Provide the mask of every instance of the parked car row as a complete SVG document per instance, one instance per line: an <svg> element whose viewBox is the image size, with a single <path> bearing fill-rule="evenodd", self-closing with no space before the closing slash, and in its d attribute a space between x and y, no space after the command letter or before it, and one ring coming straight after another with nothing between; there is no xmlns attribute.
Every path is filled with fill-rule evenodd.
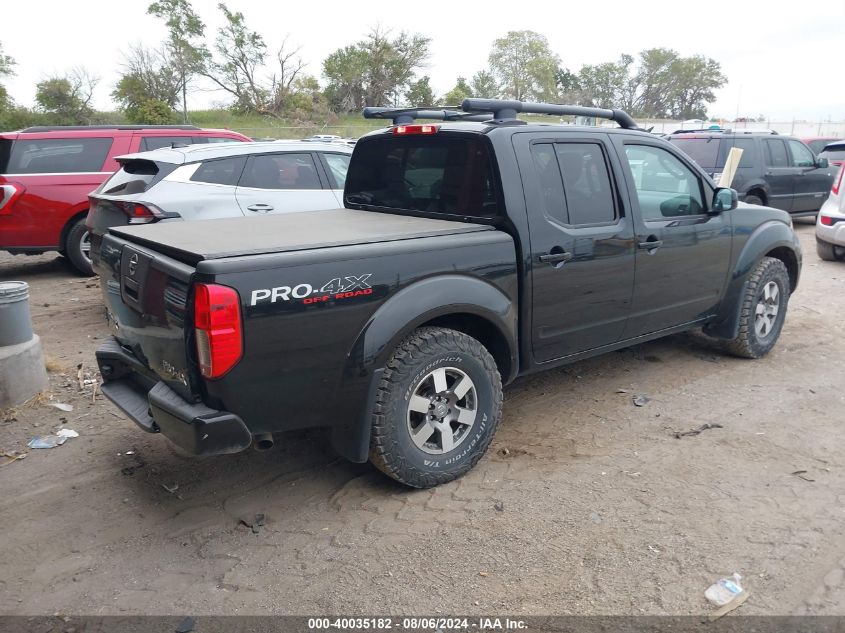
<svg viewBox="0 0 845 633"><path fill-rule="evenodd" d="M730 151L734 147L742 149L743 153L731 186L737 190L740 199L750 204L769 206L790 212L795 217L814 216L828 197L837 169L826 156L818 155L807 145L797 138L764 132L740 132L724 130L707 130L691 132L681 131L667 136L668 140L687 154L718 182Z"/></svg>
<svg viewBox="0 0 845 633"><path fill-rule="evenodd" d="M92 275L91 252L105 226L146 223L167 219L196 219L341 207L340 195L352 149L348 142L328 141L253 143L244 135L227 130L206 130L191 126L126 126L76 126L34 127L0 135L0 249L13 253L34 254L59 250L79 273ZM89 226L98 230L91 235Z"/></svg>

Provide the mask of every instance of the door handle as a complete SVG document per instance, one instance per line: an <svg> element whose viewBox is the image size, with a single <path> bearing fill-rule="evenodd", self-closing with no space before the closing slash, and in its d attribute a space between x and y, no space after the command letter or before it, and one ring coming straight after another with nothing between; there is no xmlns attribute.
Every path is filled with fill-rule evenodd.
<svg viewBox="0 0 845 633"><path fill-rule="evenodd" d="M650 239L643 242L638 242L638 248L647 250L650 253L656 249L663 245L663 241L655 239Z"/></svg>
<svg viewBox="0 0 845 633"><path fill-rule="evenodd" d="M555 264L568 261L572 259L572 254L568 252L563 251L561 252L557 252L541 255L538 258L540 262L554 265Z"/></svg>
<svg viewBox="0 0 845 633"><path fill-rule="evenodd" d="M264 203L257 203L248 206L247 209L254 212L268 212L274 209L272 205Z"/></svg>

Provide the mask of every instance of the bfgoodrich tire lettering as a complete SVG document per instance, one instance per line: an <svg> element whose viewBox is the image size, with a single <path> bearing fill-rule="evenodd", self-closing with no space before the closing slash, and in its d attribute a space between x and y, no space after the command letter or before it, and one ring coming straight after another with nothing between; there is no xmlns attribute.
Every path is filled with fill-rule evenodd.
<svg viewBox="0 0 845 633"><path fill-rule="evenodd" d="M87 229L85 225L85 219L84 217L77 220L70 229L67 234L64 250L67 257L76 271L80 274L86 276L92 276L94 273L90 258L90 242Z"/></svg>
<svg viewBox="0 0 845 633"><path fill-rule="evenodd" d="M425 327L417 330L399 344L387 364L378 387L372 418L370 461L387 475L409 486L420 488L430 487L456 479L472 468L486 451L501 418L502 394L501 379L491 354L475 339L458 331L442 328ZM444 443L444 429L454 429L454 435ZM431 433L419 433L420 429L429 429ZM431 411L425 409L426 398Z"/></svg>
<svg viewBox="0 0 845 633"><path fill-rule="evenodd" d="M787 270L782 261L771 257L764 257L757 266L749 278L745 293L741 299L739 330L738 337L726 342L726 349L735 355L746 358L760 358L769 352L777 341L783 325L787 309L790 292L790 282Z"/></svg>

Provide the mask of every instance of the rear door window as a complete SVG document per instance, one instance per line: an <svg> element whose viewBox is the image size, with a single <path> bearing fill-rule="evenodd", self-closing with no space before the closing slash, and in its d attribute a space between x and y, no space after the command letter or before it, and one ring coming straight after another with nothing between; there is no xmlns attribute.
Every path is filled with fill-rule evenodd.
<svg viewBox="0 0 845 633"><path fill-rule="evenodd" d="M178 146L189 145L193 143L192 137L188 136L147 136L142 138L139 151L149 151L162 148L169 148L175 145Z"/></svg>
<svg viewBox="0 0 845 633"><path fill-rule="evenodd" d="M266 189L291 190L313 190L322 188L313 158L310 153L282 153L278 154L266 154L251 156L239 182L239 186Z"/></svg>
<svg viewBox="0 0 845 633"><path fill-rule="evenodd" d="M12 143L4 173L11 174L81 173L88 172L101 172L105 161L113 142L113 138L36 139L23 139L19 138Z"/></svg>
<svg viewBox="0 0 845 633"><path fill-rule="evenodd" d="M724 164L724 159L722 159L722 165L719 165L721 137L711 136L705 137L681 137L671 138L670 141L690 157L700 166L705 169L711 169L719 167Z"/></svg>
<svg viewBox="0 0 845 633"><path fill-rule="evenodd" d="M737 138L733 139L725 139L722 145L723 150L721 153L717 167L719 169L723 168L725 164L731 148L734 147L744 150L737 168L747 168L755 166L757 152L754 139L748 138Z"/></svg>
<svg viewBox="0 0 845 633"><path fill-rule="evenodd" d="M192 137L192 141L194 144L211 143L217 143L238 142L241 140L239 139L224 137L202 136Z"/></svg>
<svg viewBox="0 0 845 633"><path fill-rule="evenodd" d="M199 166L190 179L192 181L213 184L236 186L240 177L247 159L244 157L229 158L205 161Z"/></svg>
<svg viewBox="0 0 845 633"><path fill-rule="evenodd" d="M773 167L789 167L789 162L785 145L781 139L765 139L764 144L766 148L766 155L767 165Z"/></svg>
<svg viewBox="0 0 845 633"><path fill-rule="evenodd" d="M498 215L497 186L486 141L478 135L441 134L430 135L382 136L357 142L355 153L355 161L351 161L346 185L345 202L354 207L401 210L462 217L491 218Z"/></svg>
<svg viewBox="0 0 845 633"><path fill-rule="evenodd" d="M325 164L328 175L333 189L343 189L346 181L351 156L347 154L322 153L321 155Z"/></svg>

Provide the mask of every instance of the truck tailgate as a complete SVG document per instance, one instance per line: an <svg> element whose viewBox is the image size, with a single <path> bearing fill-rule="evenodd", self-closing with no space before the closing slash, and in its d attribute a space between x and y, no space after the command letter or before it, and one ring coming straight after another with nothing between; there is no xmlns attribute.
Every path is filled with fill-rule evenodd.
<svg viewBox="0 0 845 633"><path fill-rule="evenodd" d="M127 238L138 245L152 247L158 252L165 253L186 263L195 264L200 261L245 255L262 254L411 239L432 236L492 230L491 226L452 221L348 209L331 210L262 216L246 219L242 217L186 222L162 222L150 225L113 227L110 233Z"/></svg>
<svg viewBox="0 0 845 633"><path fill-rule="evenodd" d="M192 267L112 235L106 235L103 240L101 253L104 273L100 280L108 311L109 324L119 345L138 362L133 368L147 380L162 381L184 397L191 398L195 392L190 385L186 336L192 329L185 326L188 312L189 286L194 271Z"/></svg>

